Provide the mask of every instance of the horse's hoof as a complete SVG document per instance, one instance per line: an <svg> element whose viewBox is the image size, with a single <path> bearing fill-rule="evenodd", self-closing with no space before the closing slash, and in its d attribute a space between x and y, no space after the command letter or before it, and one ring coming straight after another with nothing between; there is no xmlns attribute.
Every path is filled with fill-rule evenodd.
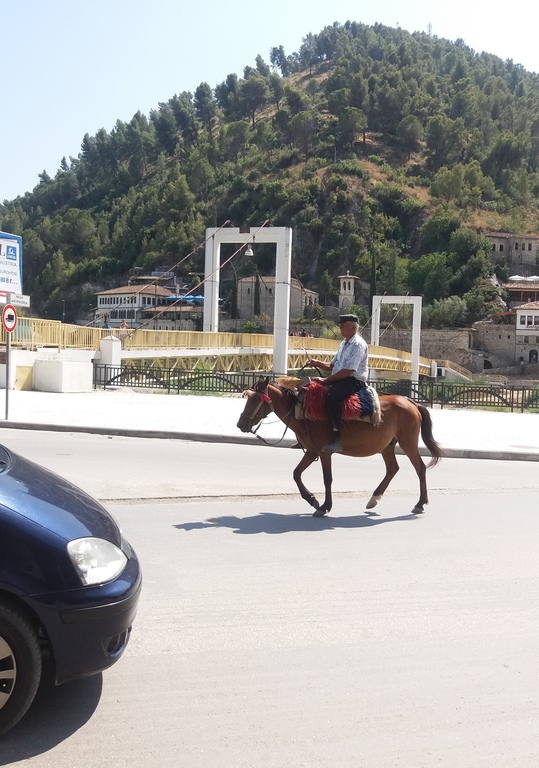
<svg viewBox="0 0 539 768"><path fill-rule="evenodd" d="M415 515L424 513L424 509L422 507L416 506L412 509L412 511L411 513Z"/></svg>
<svg viewBox="0 0 539 768"><path fill-rule="evenodd" d="M321 508L319 508L314 512L312 516L315 517L322 517L326 515L328 511Z"/></svg>
<svg viewBox="0 0 539 768"><path fill-rule="evenodd" d="M366 509L370 509L374 508L381 499L383 497L380 495L373 495L369 501L366 506Z"/></svg>

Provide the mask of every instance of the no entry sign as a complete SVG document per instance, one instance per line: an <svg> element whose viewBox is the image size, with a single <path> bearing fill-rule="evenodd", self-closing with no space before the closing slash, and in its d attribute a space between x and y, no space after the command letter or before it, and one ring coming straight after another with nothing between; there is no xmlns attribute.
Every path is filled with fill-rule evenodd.
<svg viewBox="0 0 539 768"><path fill-rule="evenodd" d="M15 308L12 304L7 304L3 307L2 314L2 324L6 332L10 333L16 328L17 324L17 312Z"/></svg>

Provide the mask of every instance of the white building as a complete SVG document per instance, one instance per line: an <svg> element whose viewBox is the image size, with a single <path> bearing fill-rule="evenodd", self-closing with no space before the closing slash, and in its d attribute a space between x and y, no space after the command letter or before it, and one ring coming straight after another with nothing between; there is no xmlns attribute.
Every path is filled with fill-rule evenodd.
<svg viewBox="0 0 539 768"><path fill-rule="evenodd" d="M130 327L136 328L148 319L148 311L156 308L165 297L174 295L172 291L155 284L146 285L130 285L99 292L97 296L97 307L95 313L95 325L104 325L107 320L111 328L119 327L122 320L125 319Z"/></svg>

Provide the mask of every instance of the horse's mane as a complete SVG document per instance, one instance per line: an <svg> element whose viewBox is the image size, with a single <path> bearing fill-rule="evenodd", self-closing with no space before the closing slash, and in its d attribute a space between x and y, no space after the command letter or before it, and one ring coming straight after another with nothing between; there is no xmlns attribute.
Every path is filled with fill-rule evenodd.
<svg viewBox="0 0 539 768"><path fill-rule="evenodd" d="M297 389L302 380L300 378L289 376L281 376L276 379L277 385L283 387L287 389L293 390Z"/></svg>

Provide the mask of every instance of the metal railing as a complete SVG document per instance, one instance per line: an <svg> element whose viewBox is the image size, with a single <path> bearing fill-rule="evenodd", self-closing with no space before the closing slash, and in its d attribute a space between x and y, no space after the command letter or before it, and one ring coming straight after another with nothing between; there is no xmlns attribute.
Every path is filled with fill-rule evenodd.
<svg viewBox="0 0 539 768"><path fill-rule="evenodd" d="M459 384L425 379L418 383L405 379L378 379L372 383L380 394L396 394L405 396L428 407L505 410L522 412L526 411L539 412L539 388L501 385ZM224 394L240 393L254 384L260 376L268 376L266 371L218 372L199 368L188 371L171 368L153 368L135 361L121 366L94 365L94 388L119 387L150 389L172 394L182 392ZM302 371L303 375L316 372Z"/></svg>
<svg viewBox="0 0 539 768"><path fill-rule="evenodd" d="M198 369L190 371L181 371L175 368L162 368L158 369L128 363L121 366L95 365L93 382L94 388L125 387L156 390L163 393L171 394L180 392L226 394L240 393L252 386L263 373L251 371L224 373Z"/></svg>
<svg viewBox="0 0 539 768"><path fill-rule="evenodd" d="M512 412L539 411L539 388L507 385L486 385L466 383L441 382L433 380L425 380L418 383L407 380L388 380L380 379L375 382L376 390L381 394L397 394L406 396L429 407L437 406L444 408L508 410Z"/></svg>

